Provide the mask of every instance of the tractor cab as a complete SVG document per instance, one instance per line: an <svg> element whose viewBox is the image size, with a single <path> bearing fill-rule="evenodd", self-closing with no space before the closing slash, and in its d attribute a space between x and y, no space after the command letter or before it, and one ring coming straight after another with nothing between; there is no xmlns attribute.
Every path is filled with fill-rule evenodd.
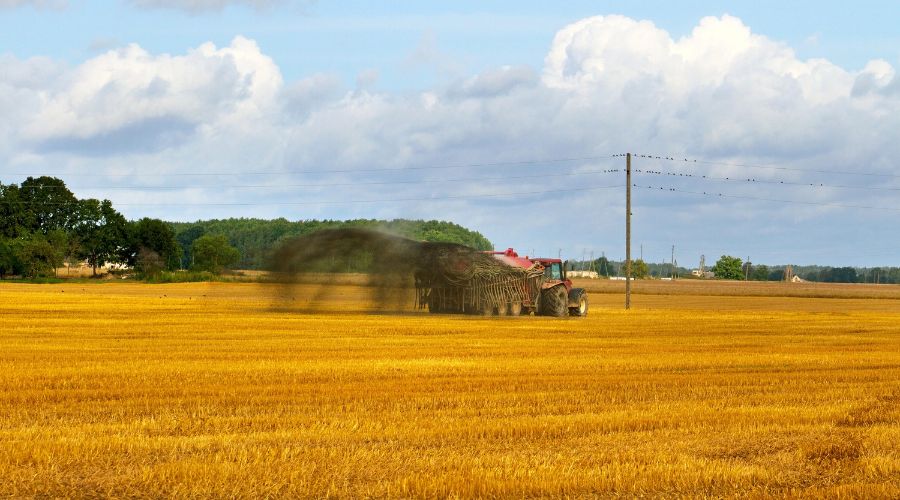
<svg viewBox="0 0 900 500"><path fill-rule="evenodd" d="M544 272L545 278L549 281L562 281L564 278L564 274L561 262L547 262L546 264L542 263L544 266L545 271Z"/></svg>
<svg viewBox="0 0 900 500"><path fill-rule="evenodd" d="M561 284L565 286L567 291L572 290L572 282L566 278L563 262L559 259L543 258L535 258L534 261L544 267L544 281L543 288L549 288Z"/></svg>

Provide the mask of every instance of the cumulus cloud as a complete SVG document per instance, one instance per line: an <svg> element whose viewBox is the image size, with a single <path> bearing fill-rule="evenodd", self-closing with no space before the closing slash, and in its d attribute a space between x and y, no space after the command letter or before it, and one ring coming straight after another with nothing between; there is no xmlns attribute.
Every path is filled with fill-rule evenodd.
<svg viewBox="0 0 900 500"><path fill-rule="evenodd" d="M252 119L255 113L265 112L282 88L281 73L271 59L261 53L255 42L238 36L229 47L219 48L207 43L182 56L152 55L135 44L97 56L57 78L55 83L40 91L41 104L22 126L22 138L39 150L46 148L55 151L71 150L100 154L125 151L131 149L149 151L164 145L171 146L187 139L202 124L209 124L224 120ZM38 70L21 71L27 74L38 75Z"/></svg>
<svg viewBox="0 0 900 500"><path fill-rule="evenodd" d="M379 72L365 69L352 89L332 75L318 74L284 83L278 66L251 40L238 37L227 48L206 44L180 55L152 54L135 44L108 51L74 67L46 59L18 60L5 55L0 82L0 159L17 166L66 165L72 172L87 169L109 173L142 170L184 173L284 171L279 177L251 177L243 182L278 184L279 189L258 191L212 185L164 195L153 194L152 200L232 201L261 203L240 213L161 212L157 215L181 218L236 215L315 217L418 217L448 218L475 225L499 242L532 241L536 233L552 241L571 241L560 220L575 214L574 224L589 222L595 238L618 240L621 193L602 189L558 195L520 195L514 202L531 216L509 217L509 196L469 200L452 197L598 188L623 183L620 178L595 172L621 167L619 159L554 162L511 168L483 164L510 161L593 157L628 151L730 162L780 165L798 169L854 171L897 175L900 85L892 64L878 60L852 72L823 59L802 60L786 45L756 33L732 16L703 18L689 35L677 39L651 23L616 15L584 19L560 29L548 50L543 67L503 66L419 92L396 93L372 90ZM735 210L719 210L722 200L648 193L640 197L638 233L673 238L690 234L697 245L715 239L711 227L733 236L759 234L784 238L827 210L834 224L855 214L815 204L791 211L784 228L772 228L771 220L784 216L784 205L741 199ZM896 206L889 192L810 189L792 185L692 181L646 176L636 182L757 198L789 199L802 202ZM642 161L644 168L719 177L751 176L759 180L802 182L809 179L796 170L762 169L750 171L728 165L690 165ZM896 186L895 177L831 177L831 184ZM315 201L363 200L392 199L391 204L315 205ZM311 205L288 209L265 203L307 200ZM435 53L428 39L419 53L421 64ZM663 222L674 212L683 224L675 231ZM817 225L811 239L828 237L827 226ZM429 167L470 164L474 167L442 170ZM151 195L136 191L130 198L140 200ZM370 172L379 168L406 168L410 170ZM738 223L743 231L729 232ZM431 202L402 202L432 198Z"/></svg>

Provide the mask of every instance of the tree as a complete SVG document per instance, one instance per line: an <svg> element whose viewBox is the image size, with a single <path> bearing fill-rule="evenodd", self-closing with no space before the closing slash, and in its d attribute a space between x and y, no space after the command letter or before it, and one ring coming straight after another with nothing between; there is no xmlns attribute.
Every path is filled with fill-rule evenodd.
<svg viewBox="0 0 900 500"><path fill-rule="evenodd" d="M615 275L614 267L607 258L604 256L594 261L594 265L599 275L607 277Z"/></svg>
<svg viewBox="0 0 900 500"><path fill-rule="evenodd" d="M224 269L229 268L235 264L240 260L240 254L238 250L230 245L228 241L224 235L207 235L199 238L194 241L191 250L194 262L193 269L219 273Z"/></svg>
<svg viewBox="0 0 900 500"><path fill-rule="evenodd" d="M768 281L770 271L767 265L757 265L752 269L751 276L751 280L758 281Z"/></svg>
<svg viewBox="0 0 900 500"><path fill-rule="evenodd" d="M838 268L829 268L828 272L825 277L821 281L825 282L848 283L854 283L858 281L858 276L855 268L851 267L842 267Z"/></svg>
<svg viewBox="0 0 900 500"><path fill-rule="evenodd" d="M632 262L632 271L631 276L635 279L644 279L648 277L649 273L649 267L642 259L638 259Z"/></svg>
<svg viewBox="0 0 900 500"><path fill-rule="evenodd" d="M0 237L15 238L27 234L28 218L26 209L20 197L20 190L18 186L14 184L10 185L4 185L0 182Z"/></svg>
<svg viewBox="0 0 900 500"><path fill-rule="evenodd" d="M76 216L76 220L73 231L77 238L78 244L76 253L79 258L86 259L92 268L92 274L96 275L97 268L106 262L119 260L122 248L126 246L128 232L128 224L124 217L113 209L111 202L107 200L86 199L78 201Z"/></svg>
<svg viewBox="0 0 900 500"><path fill-rule="evenodd" d="M723 255L716 263L712 270L712 271L718 279L740 280L744 279L744 276L742 268L742 260L737 257Z"/></svg>
<svg viewBox="0 0 900 500"><path fill-rule="evenodd" d="M54 229L47 234L46 238L51 248L50 262L53 267L53 272L56 276L57 269L63 265L67 253L70 246L70 237L64 229Z"/></svg>
<svg viewBox="0 0 900 500"><path fill-rule="evenodd" d="M123 257L124 261L136 267L139 272L146 272L142 267L142 261L139 257L143 250L154 253L157 257L151 260L162 262L162 269L173 270L179 267L181 260L181 249L175 237L174 231L170 225L158 219L144 218L129 225L129 237L130 241Z"/></svg>
<svg viewBox="0 0 900 500"><path fill-rule="evenodd" d="M20 259L19 242L12 240L8 240L0 239L0 278L9 275L19 275L24 273L24 267Z"/></svg>
<svg viewBox="0 0 900 500"><path fill-rule="evenodd" d="M39 233L36 233L23 240L19 253L19 258L22 264L24 274L29 277L47 276L55 272L56 267L61 264L61 258L47 237Z"/></svg>
<svg viewBox="0 0 900 500"><path fill-rule="evenodd" d="M204 235L206 231L203 225L195 225L179 232L176 229L176 239L184 250L184 254L182 260L182 268L190 268L193 264L192 246L197 239Z"/></svg>
<svg viewBox="0 0 900 500"><path fill-rule="evenodd" d="M158 253L145 247L141 247L135 259L135 268L146 277L156 277L165 267L165 262Z"/></svg>
<svg viewBox="0 0 900 500"><path fill-rule="evenodd" d="M37 178L29 177L22 183L19 189L18 197L24 209L24 223L28 232L39 232L46 234L55 229L67 230L71 228L77 207L77 200L72 192L66 188L65 184L62 180L52 177L42 176Z"/></svg>

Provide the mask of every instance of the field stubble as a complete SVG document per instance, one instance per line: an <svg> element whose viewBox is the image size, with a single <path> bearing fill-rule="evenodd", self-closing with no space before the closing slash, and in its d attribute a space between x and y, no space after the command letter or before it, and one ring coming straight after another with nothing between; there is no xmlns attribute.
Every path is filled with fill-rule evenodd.
<svg viewBox="0 0 900 500"><path fill-rule="evenodd" d="M414 312L391 316L367 310L367 288L345 284L321 293L320 287L233 283L159 285L105 283L50 285L0 284L0 496L486 496L779 495L897 497L900 493L900 300L886 292L835 292L839 298L738 296L734 290L709 296L694 288L653 289L635 297L635 310L625 313L615 289L592 291L592 314L585 319L436 317Z"/></svg>

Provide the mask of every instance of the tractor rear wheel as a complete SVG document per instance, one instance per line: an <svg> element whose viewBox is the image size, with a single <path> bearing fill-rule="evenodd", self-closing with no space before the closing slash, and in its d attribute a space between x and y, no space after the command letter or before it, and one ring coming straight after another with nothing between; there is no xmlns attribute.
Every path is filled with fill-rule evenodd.
<svg viewBox="0 0 900 500"><path fill-rule="evenodd" d="M541 315L559 317L564 317L568 315L568 309L567 305L568 299L568 294L564 285L558 285L549 289L543 290L541 294L541 305L540 309Z"/></svg>

